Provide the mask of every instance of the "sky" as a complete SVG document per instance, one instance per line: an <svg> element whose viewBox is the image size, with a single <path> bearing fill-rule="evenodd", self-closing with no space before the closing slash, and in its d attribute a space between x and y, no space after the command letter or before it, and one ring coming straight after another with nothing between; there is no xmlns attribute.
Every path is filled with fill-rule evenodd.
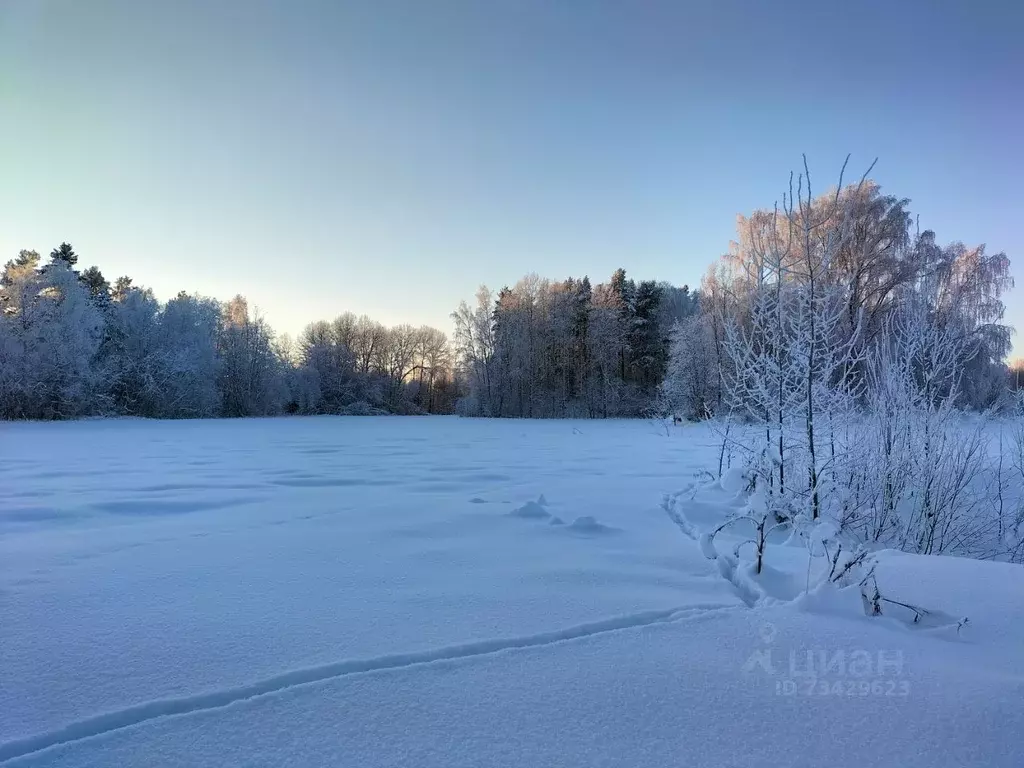
<svg viewBox="0 0 1024 768"><path fill-rule="evenodd" d="M738 214L773 205L806 152L816 190L834 185L846 154L856 178L878 157L872 176L886 192L909 198L923 228L935 230L940 242L959 240L1009 254L1019 288L1007 295L1007 321L1024 331L1024 44L1024 3L927 0L828 2L445 0L262 1L258 0L0 0L0 262L29 247L45 254L65 239L110 279L125 273L166 299L183 290L226 299L240 292L281 332L299 333L306 323L351 311L388 323L430 324L450 333L449 313L483 283L497 289L532 271L555 280L586 274L599 283L621 265L630 276L696 286L709 264L728 249Z"/></svg>

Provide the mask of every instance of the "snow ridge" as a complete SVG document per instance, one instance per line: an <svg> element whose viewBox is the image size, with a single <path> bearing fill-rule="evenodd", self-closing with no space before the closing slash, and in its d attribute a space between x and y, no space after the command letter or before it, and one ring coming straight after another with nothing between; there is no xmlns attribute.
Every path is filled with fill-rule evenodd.
<svg viewBox="0 0 1024 768"><path fill-rule="evenodd" d="M498 638L404 654L396 654L367 659L345 660L324 665L294 670L243 686L207 692L189 696L148 701L122 710L101 714L71 723L52 731L0 744L0 764L51 748L103 735L165 717L185 715L225 707L246 700L279 692L294 687L356 674L403 668L435 662L470 658L504 651L544 646L620 630L637 628L716 612L736 610L738 606L715 604L698 605L619 616L548 632L512 638Z"/></svg>

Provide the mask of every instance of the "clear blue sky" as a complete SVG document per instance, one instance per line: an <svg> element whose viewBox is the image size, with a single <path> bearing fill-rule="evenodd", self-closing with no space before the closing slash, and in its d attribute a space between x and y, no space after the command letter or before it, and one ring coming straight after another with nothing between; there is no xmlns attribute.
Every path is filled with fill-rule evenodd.
<svg viewBox="0 0 1024 768"><path fill-rule="evenodd" d="M620 264L633 276L694 284L734 235L735 214L772 204L806 151L819 189L832 184L847 152L857 175L878 155L875 178L886 191L911 198L913 209L942 242L959 239L1009 253L1020 288L1008 297L1009 320L1024 331L1024 148L1024 4L1008 0L973 2L862 0L855 2L584 2L580 0L373 0L345 2L0 0L0 255L6 260L23 247L47 252L64 239L111 279L126 273L166 298L183 289L223 298L243 292L282 333L350 309L388 322L428 323L450 331L449 312L482 282L497 288L531 271L553 278L585 274L602 281Z"/></svg>

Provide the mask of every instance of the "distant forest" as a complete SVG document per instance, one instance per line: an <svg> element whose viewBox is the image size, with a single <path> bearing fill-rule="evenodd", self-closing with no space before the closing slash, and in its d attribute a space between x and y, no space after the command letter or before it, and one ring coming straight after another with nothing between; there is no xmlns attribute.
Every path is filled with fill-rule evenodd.
<svg viewBox="0 0 1024 768"><path fill-rule="evenodd" d="M452 313L453 337L438 329L405 325L390 327L351 313L309 324L297 340L277 336L241 295L224 302L183 292L165 302L127 275L110 283L96 266L80 269L78 253L65 242L44 258L26 249L5 265L0 283L0 415L4 419L54 419L114 415L166 418L233 417L291 414L458 413L466 416L599 418L673 414L699 419L751 406L736 383L743 364L734 351L755 337L790 356L807 307L829 316L829 333L848 340L850 361L841 376L870 385L871 356L899 343L909 306L915 321L955 335L958 353L956 389L960 406L979 410L995 406L1024 384L1024 367L1008 364L1012 330L1003 323L1003 295L1012 286L1007 255L956 242L940 246L933 231L919 231L906 199L885 195L875 183L863 182L810 200L803 217L814 224L795 231L793 218L769 208L738 218L737 239L711 266L698 288L631 278L623 268L596 285L586 275L555 281L529 274L513 286L494 291L484 287ZM809 290L819 304L775 306L773 335L766 334L764 301ZM820 347L835 340L807 337Z"/></svg>

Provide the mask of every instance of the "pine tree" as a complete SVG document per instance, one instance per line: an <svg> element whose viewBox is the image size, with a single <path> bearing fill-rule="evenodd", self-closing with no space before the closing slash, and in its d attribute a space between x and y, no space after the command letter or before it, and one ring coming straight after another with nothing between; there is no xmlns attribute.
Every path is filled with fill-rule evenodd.
<svg viewBox="0 0 1024 768"><path fill-rule="evenodd" d="M74 267L78 260L78 256L74 251L71 245L66 242L62 242L60 246L51 252L50 256L52 263L63 262L70 268Z"/></svg>
<svg viewBox="0 0 1024 768"><path fill-rule="evenodd" d="M651 395L663 378L666 364L665 351L658 319L661 296L661 290L655 281L642 281L633 292L633 301L630 307L630 320L628 342L630 350L630 377L640 388L643 393Z"/></svg>
<svg viewBox="0 0 1024 768"><path fill-rule="evenodd" d="M98 307L108 305L111 296L110 291L110 286L100 270L96 266L92 266L81 273L80 280L88 287L90 295Z"/></svg>

